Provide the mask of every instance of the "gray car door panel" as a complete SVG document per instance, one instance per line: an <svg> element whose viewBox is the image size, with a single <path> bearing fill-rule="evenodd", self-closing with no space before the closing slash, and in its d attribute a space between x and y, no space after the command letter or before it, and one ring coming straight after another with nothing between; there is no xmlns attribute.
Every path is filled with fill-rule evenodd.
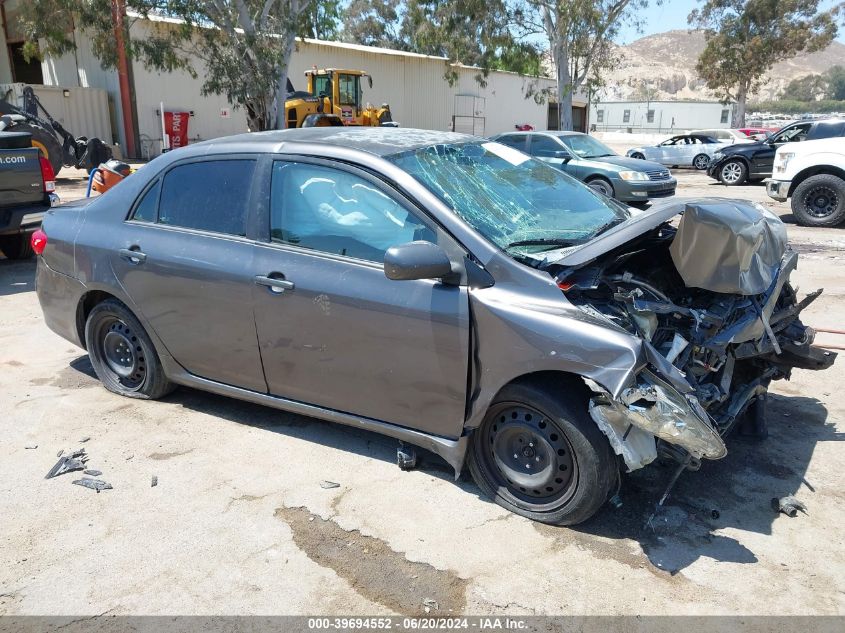
<svg viewBox="0 0 845 633"><path fill-rule="evenodd" d="M254 275L286 282L276 288L259 279L253 286L253 300L262 360L270 394L453 438L461 436L466 409L466 393L469 357L469 300L466 286L447 285L435 280L392 281L385 276L382 263L360 244L352 255L342 246L344 224L328 239L315 233L326 225L301 227L296 238L273 228L274 243L258 245L253 265ZM304 189L337 173L354 176L371 194L382 195L387 191L393 204L399 197L361 177L361 172L339 169L317 162L315 167L325 169L302 181L286 181L272 194L269 211L274 223L288 228L301 221L297 214L311 212L313 208L295 210ZM445 239L436 227L405 234L398 243L419 239L429 230ZM329 188L313 199L313 205L336 204ZM361 212L341 209L347 219ZM295 164L279 160L281 167ZM363 194L342 192L349 197ZM299 246L284 241L299 240Z"/></svg>

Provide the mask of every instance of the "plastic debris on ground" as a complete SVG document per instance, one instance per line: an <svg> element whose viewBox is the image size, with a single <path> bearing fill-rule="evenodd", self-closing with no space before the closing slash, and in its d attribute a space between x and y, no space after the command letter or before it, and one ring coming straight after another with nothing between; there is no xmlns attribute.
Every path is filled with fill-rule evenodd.
<svg viewBox="0 0 845 633"><path fill-rule="evenodd" d="M792 496L785 496L780 498L772 498L771 503L772 507L775 512L781 512L790 517L796 517L799 511L807 514L805 505L794 497Z"/></svg>
<svg viewBox="0 0 845 633"><path fill-rule="evenodd" d="M102 480L85 477L79 480L75 480L71 483L92 489L98 493L102 490L113 489L112 485Z"/></svg>
<svg viewBox="0 0 845 633"><path fill-rule="evenodd" d="M87 469L83 471L85 475L87 475L95 477L102 475L102 471L93 469Z"/></svg>
<svg viewBox="0 0 845 633"><path fill-rule="evenodd" d="M320 482L320 487L324 489L329 489L341 487L339 483L324 480Z"/></svg>
<svg viewBox="0 0 845 633"><path fill-rule="evenodd" d="M158 484L158 477L155 475L153 475L151 479L151 487L156 487Z"/></svg>
<svg viewBox="0 0 845 633"><path fill-rule="evenodd" d="M50 470L45 477L45 479L53 478L68 472L76 471L85 469L85 463L88 458L85 453L85 449L78 449L66 455L61 456L59 460Z"/></svg>

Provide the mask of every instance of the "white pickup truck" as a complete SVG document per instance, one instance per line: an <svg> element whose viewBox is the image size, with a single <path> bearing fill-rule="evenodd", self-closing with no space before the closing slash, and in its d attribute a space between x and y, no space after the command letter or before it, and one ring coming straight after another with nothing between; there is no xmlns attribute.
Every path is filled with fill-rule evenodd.
<svg viewBox="0 0 845 633"><path fill-rule="evenodd" d="M784 201L791 197L791 207L797 223L806 226L834 226L845 222L845 136L825 139L788 143L778 149L775 157L772 177L765 180L768 195L778 201Z"/></svg>

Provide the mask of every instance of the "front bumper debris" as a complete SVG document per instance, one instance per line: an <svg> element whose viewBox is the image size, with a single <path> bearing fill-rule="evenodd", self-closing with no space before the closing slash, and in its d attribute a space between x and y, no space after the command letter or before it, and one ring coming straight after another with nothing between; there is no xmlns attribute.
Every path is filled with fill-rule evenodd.
<svg viewBox="0 0 845 633"><path fill-rule="evenodd" d="M629 470L640 468L654 460L657 455L655 437L681 447L695 458L720 459L728 453L724 442L694 395L682 393L647 369L639 374L636 385L623 391L618 400L612 399L608 393L599 387L599 392L590 401L589 410L591 417L608 438L615 452L623 457ZM597 386L593 383L587 383L596 392Z"/></svg>

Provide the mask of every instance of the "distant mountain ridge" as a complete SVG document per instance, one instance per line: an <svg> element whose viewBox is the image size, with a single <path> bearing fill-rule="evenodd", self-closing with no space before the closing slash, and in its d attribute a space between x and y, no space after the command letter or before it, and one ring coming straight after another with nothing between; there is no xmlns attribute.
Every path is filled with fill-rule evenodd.
<svg viewBox="0 0 845 633"><path fill-rule="evenodd" d="M673 30L643 37L627 45L617 47L617 51L622 58L618 66L607 73L607 86L601 95L601 99L611 101L639 99L643 94L643 87L656 91L650 98L659 100L692 99L706 100L718 98L716 94L708 90L695 71L697 60L705 45L704 32L696 30ZM778 64L768 72L762 89L754 97L761 100L776 99L791 80L810 74L820 74L836 64L845 65L845 45L835 40L827 49L811 54L805 54Z"/></svg>

